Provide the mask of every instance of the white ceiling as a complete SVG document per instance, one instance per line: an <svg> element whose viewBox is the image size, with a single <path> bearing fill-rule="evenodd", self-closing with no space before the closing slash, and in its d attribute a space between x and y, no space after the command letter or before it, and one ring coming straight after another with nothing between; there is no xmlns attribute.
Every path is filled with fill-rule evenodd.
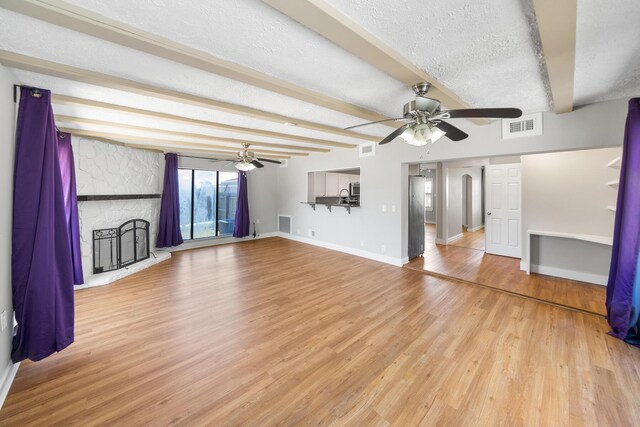
<svg viewBox="0 0 640 427"><path fill-rule="evenodd" d="M494 0L490 1L450 0L445 2L404 0L328 0L338 9L420 68L437 78L467 103L479 107L520 107L526 112L550 110L550 96L531 5L528 0ZM66 0L71 3L144 30L327 95L394 117L401 115L402 105L413 97L413 93L401 83L258 0L149 0L133 2L129 0ZM0 8L0 49L7 50L188 93L339 127L346 127L364 120L121 46L5 10ZM635 0L618 0L615 4L594 0L578 0L578 9L574 100L576 105L637 95L640 91L640 8ZM22 83L48 88L59 93L241 126L354 143L358 140L173 102L21 71L15 71ZM276 142L271 139L157 121L77 107L55 106L56 113L101 119L171 130L183 130L222 136ZM384 137L390 131L390 127L378 125L364 128L363 132ZM455 124L468 131L474 124L459 119Z"/></svg>

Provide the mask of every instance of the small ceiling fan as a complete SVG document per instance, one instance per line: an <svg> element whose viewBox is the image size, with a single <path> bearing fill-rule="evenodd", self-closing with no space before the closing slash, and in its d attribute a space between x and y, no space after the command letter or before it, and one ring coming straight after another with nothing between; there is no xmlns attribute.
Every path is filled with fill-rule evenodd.
<svg viewBox="0 0 640 427"><path fill-rule="evenodd" d="M370 122L345 128L345 130L353 129L358 127L390 121L407 122L382 140L379 145L386 144L399 137L409 144L416 146L424 146L430 143L434 143L444 135L453 141L460 141L468 137L467 133L443 120L443 119L466 118L516 118L522 116L522 110L515 108L497 108L461 109L442 111L440 109L441 105L440 101L426 96L431 86L429 82L422 82L411 86L416 95L416 99L405 104L403 108L404 112L403 117Z"/></svg>
<svg viewBox="0 0 640 427"><path fill-rule="evenodd" d="M235 168L241 171L250 171L256 168L261 168L265 166L260 162L266 162L278 164L282 164L280 161L262 158L257 158L254 152L249 151L250 144L246 143L242 143L243 150L238 153L238 157L235 164Z"/></svg>

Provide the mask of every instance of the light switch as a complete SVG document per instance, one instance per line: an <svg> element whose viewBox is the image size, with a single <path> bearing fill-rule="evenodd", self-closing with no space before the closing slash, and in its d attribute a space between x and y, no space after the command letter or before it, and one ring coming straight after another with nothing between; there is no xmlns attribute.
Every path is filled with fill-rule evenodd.
<svg viewBox="0 0 640 427"><path fill-rule="evenodd" d="M382 207L382 212L386 212L387 211L387 207L386 204L383 204Z"/></svg>
<svg viewBox="0 0 640 427"><path fill-rule="evenodd" d="M397 206L393 205L391 207L391 212L396 212L396 207Z"/></svg>

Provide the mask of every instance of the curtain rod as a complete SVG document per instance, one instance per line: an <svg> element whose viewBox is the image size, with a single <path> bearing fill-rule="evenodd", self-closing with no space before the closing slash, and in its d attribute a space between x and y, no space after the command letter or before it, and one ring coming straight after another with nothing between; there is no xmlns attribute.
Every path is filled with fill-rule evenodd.
<svg viewBox="0 0 640 427"><path fill-rule="evenodd" d="M41 89L33 86L25 85L14 84L13 87L13 102L17 104L18 97L17 92L18 94L18 88L26 88L31 90L31 94L35 97L39 98L41 95Z"/></svg>

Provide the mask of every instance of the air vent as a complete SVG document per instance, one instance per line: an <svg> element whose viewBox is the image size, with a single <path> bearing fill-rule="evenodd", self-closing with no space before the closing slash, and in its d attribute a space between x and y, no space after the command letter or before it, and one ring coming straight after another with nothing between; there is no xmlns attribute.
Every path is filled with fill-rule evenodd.
<svg viewBox="0 0 640 427"><path fill-rule="evenodd" d="M515 119L502 119L502 129L503 139L507 139L533 136L538 135L542 135L542 113L534 113L536 114L531 114Z"/></svg>
<svg viewBox="0 0 640 427"><path fill-rule="evenodd" d="M363 143L358 146L359 154L360 157L364 157L373 156L375 155L375 143L373 142L366 142L368 143Z"/></svg>
<svg viewBox="0 0 640 427"><path fill-rule="evenodd" d="M278 229L279 233L292 234L292 227L291 229L292 217L289 215L278 215Z"/></svg>

